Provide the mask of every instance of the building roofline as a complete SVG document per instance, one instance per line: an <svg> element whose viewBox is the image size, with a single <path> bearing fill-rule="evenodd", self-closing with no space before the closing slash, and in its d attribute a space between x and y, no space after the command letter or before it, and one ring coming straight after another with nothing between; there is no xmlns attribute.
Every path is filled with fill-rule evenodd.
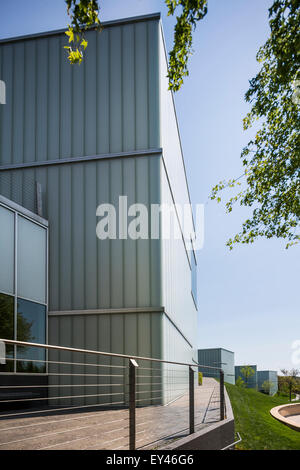
<svg viewBox="0 0 300 470"><path fill-rule="evenodd" d="M275 370L257 370L257 373L262 372L262 373L269 372L273 372L277 373L277 371Z"/></svg>
<svg viewBox="0 0 300 470"><path fill-rule="evenodd" d="M252 367L256 367L257 369L257 364L245 364L243 365L235 365L235 368L240 368L249 366Z"/></svg>
<svg viewBox="0 0 300 470"><path fill-rule="evenodd" d="M219 347L215 348L202 348L197 350L200 351L204 351L217 350L221 350L229 352L234 354L234 351L232 351L222 347Z"/></svg>
<svg viewBox="0 0 300 470"><path fill-rule="evenodd" d="M161 12L131 17L114 20L105 21L100 24L104 27L109 27L122 25L153 20L161 20ZM0 44L4 44L9 43L21 41L47 37L62 34L66 31L67 27L63 29L60 29L42 32L35 33L13 37L11 37L0 39ZM92 27L89 29L93 29Z"/></svg>

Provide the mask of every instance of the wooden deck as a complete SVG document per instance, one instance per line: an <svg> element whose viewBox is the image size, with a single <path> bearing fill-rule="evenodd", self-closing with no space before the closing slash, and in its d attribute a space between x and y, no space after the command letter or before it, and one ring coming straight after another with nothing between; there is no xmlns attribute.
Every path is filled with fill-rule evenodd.
<svg viewBox="0 0 300 470"><path fill-rule="evenodd" d="M0 450L87 450L91 449L100 450L128 450L129 430L129 422L128 409L101 411L92 408L86 411L65 411L41 413L40 410L21 411L15 412L8 417L6 412L0 413ZM189 435L189 421L188 396L187 394L167 405L138 408L136 412L137 431L136 444L138 449L162 449L176 439ZM195 431L206 427L220 419L219 406L219 385L213 378L205 378L202 386L195 389Z"/></svg>

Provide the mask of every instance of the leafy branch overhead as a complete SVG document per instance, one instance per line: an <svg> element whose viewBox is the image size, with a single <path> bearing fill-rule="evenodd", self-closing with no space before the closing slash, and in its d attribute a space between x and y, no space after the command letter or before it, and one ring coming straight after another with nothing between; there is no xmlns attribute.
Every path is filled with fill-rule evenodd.
<svg viewBox="0 0 300 470"><path fill-rule="evenodd" d="M263 236L267 238L278 237L287 240L286 248L299 242L300 202L300 88L300 0L275 0L269 11L270 37L257 53L257 61L263 65L258 74L250 82L250 87L244 98L253 106L243 121L245 131L258 121L260 127L255 137L243 150L241 155L244 172L240 178L220 182L212 190L211 199L221 200L220 193L225 188L244 184L239 192L226 203L227 212L231 212L235 203L253 208L252 216L243 223L241 232L227 242L230 249L237 243L251 243L257 238Z"/></svg>
<svg viewBox="0 0 300 470"><path fill-rule="evenodd" d="M71 64L79 64L83 61L84 52L88 44L88 43L84 36L85 31L91 28L99 30L101 29L100 21L98 15L99 9L98 0L65 0L67 5L67 12L71 19L71 22L66 33L69 39L69 45L63 47L68 50L68 58Z"/></svg>
<svg viewBox="0 0 300 470"><path fill-rule="evenodd" d="M169 88L174 91L178 91L183 83L183 78L188 75L188 70L187 66L189 57L192 53L192 33L196 26L197 21L201 20L207 14L207 0L165 0L168 10L168 15L174 15L179 7L182 13L177 18L174 34L174 45L172 50L169 55L169 70L168 74L169 82ZM101 31L101 26L99 18L99 0L65 0L67 5L67 11L70 18L71 22L66 33L69 39L69 45L64 47L68 52L68 58L71 64L80 64L83 59L85 50L88 44L84 34L87 30L93 28Z"/></svg>
<svg viewBox="0 0 300 470"><path fill-rule="evenodd" d="M261 235L268 238L279 237L287 240L287 247L298 242L300 238L299 228L300 212L300 120L299 116L300 94L300 0L274 0L269 12L270 37L258 52L257 59L261 66L259 73L250 82L250 87L245 96L246 101L253 106L243 121L244 130L250 129L255 122L260 127L255 136L242 151L243 174L238 178L220 182L212 190L211 198L221 202L220 193L226 188L240 186L240 190L226 203L227 212L231 212L236 203L253 208L252 216L244 222L240 232L226 243L231 250L236 243L251 243ZM207 0L164 0L170 16L177 14L175 27L173 48L169 55L169 88L174 91L178 91L188 73L188 60L192 52L192 35L198 21L202 20L207 13ZM89 28L101 29L99 18L99 8L100 0L65 0L71 21L67 34L69 38L68 57L72 64L82 62L87 43L84 34Z"/></svg>
<svg viewBox="0 0 300 470"><path fill-rule="evenodd" d="M173 48L169 55L169 69L168 73L169 83L169 88L175 91L179 90L183 83L183 78L189 74L187 66L189 57L192 53L192 33L196 26L197 22L204 18L207 12L207 0L165 0L168 8L168 15L174 15L179 6L182 10L180 16L177 16L177 20L174 33L174 43Z"/></svg>

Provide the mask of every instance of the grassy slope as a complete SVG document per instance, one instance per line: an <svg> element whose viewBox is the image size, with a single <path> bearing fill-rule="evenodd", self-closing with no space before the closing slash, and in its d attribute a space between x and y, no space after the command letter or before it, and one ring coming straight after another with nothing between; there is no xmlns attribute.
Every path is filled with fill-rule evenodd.
<svg viewBox="0 0 300 470"><path fill-rule="evenodd" d="M271 408L288 402L286 398L280 397L270 397L254 390L241 388L234 385L226 384L226 388L231 402L235 418L236 429L240 434L243 440L236 448L246 450L300 450L300 432L293 430L285 425L274 419L269 412Z"/></svg>

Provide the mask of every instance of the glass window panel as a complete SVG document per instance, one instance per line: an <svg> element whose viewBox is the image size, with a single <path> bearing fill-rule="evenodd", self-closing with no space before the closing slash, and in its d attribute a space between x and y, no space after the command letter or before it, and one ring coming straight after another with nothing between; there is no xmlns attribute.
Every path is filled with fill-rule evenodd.
<svg viewBox="0 0 300 470"><path fill-rule="evenodd" d="M14 297L10 296L0 293L0 338L5 339L14 339ZM0 364L0 372L13 372L14 368L14 361L10 360L14 357L14 345L5 345L6 353L6 364Z"/></svg>
<svg viewBox="0 0 300 470"><path fill-rule="evenodd" d="M19 216L18 219L18 250L17 254L18 262L17 261L18 270L17 293L19 297L24 297L39 302L46 303L46 230L39 226L24 218Z"/></svg>
<svg viewBox="0 0 300 470"><path fill-rule="evenodd" d="M10 293L14 294L14 213L0 205L0 290L4 292Z"/></svg>
<svg viewBox="0 0 300 470"><path fill-rule="evenodd" d="M18 299L17 306L17 337L18 341L22 341L40 343L45 343L46 339L46 307L42 305L22 299ZM39 363L34 361L45 361L46 355L45 349L41 348L36 348L22 347L18 346L17 351L17 359L26 359L26 361L17 361L17 372L45 372L45 365L43 362Z"/></svg>

